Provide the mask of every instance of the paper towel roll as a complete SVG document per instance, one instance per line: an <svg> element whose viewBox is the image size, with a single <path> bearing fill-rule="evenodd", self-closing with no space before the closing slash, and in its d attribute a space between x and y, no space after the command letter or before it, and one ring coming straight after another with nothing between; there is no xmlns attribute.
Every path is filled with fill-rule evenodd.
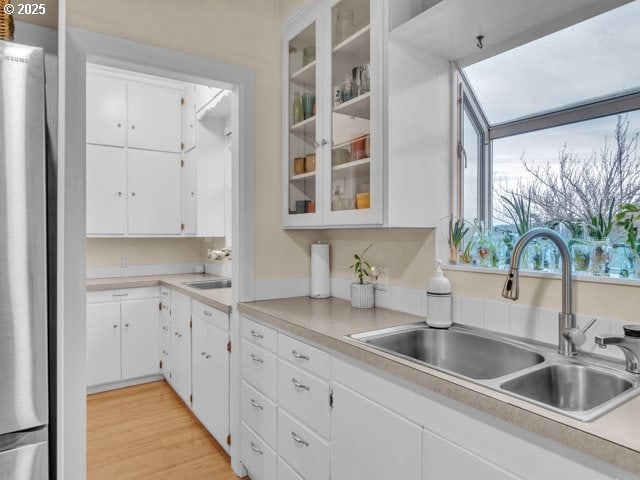
<svg viewBox="0 0 640 480"><path fill-rule="evenodd" d="M327 298L331 296L329 257L329 244L325 243L313 243L311 246L311 285L310 296L313 298Z"/></svg>

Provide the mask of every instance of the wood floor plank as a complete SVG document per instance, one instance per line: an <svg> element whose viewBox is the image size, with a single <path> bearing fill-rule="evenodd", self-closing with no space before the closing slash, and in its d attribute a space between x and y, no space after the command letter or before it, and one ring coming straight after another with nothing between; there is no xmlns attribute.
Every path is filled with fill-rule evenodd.
<svg viewBox="0 0 640 480"><path fill-rule="evenodd" d="M87 480L126 480L181 479L234 480L238 478L231 469L229 457L191 413L166 382L162 381L87 396Z"/></svg>

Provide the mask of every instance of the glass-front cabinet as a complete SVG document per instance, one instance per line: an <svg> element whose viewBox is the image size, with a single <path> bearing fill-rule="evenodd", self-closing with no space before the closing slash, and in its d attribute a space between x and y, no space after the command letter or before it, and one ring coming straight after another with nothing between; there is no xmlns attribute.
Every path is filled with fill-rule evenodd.
<svg viewBox="0 0 640 480"><path fill-rule="evenodd" d="M285 84L284 124L285 128L284 227L305 227L379 225L383 223L382 209L382 100L381 83L382 21L380 0L326 0L316 2L285 27L283 47Z"/></svg>

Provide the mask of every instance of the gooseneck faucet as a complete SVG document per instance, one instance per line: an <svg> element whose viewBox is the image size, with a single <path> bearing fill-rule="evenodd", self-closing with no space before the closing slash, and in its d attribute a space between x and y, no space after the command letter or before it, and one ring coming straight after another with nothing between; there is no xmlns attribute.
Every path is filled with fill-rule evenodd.
<svg viewBox="0 0 640 480"><path fill-rule="evenodd" d="M555 244L559 251L562 259L562 310L559 314L559 340L558 353L564 356L572 357L577 355L577 347L585 343L586 337L584 333L593 323L589 324L583 331L576 328L576 320L572 310L572 272L570 251L566 242L557 232L547 228L534 228L523 235L515 246L511 257L510 268L502 293L502 297L516 301L519 297L519 267L524 250L531 241L538 238L546 238Z"/></svg>

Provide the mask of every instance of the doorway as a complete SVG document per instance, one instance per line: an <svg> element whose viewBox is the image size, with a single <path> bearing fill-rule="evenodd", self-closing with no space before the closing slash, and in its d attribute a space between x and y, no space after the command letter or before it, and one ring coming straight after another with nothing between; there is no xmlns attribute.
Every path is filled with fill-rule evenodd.
<svg viewBox="0 0 640 480"><path fill-rule="evenodd" d="M253 299L253 73L249 70L146 45L81 30L69 28L67 32L66 52L67 64L64 80L67 102L64 118L67 125L65 142L66 159L62 176L62 189L67 193L62 200L65 216L62 232L67 238L61 262L64 266L61 276L65 300L63 306L65 323L58 341L68 346L58 360L59 370L63 377L60 395L61 404L58 414L66 428L58 438L59 452L62 466L61 475L72 476L72 472L83 472L86 466L78 464L79 453L85 451L85 378L87 338L85 307L85 297L80 292L84 291L86 269L84 240L87 229L85 210L88 205L70 200L84 197L87 170L86 137L78 132L84 132L87 119L85 96L87 63L107 68L125 70L138 74L165 78L175 82L229 90L229 109L232 121L225 123L223 139L223 166L225 162L224 152L228 152L226 163L231 165L231 185L224 188L221 196L231 198L232 207L230 231L222 240L211 240L208 250L221 251L220 246L233 239L233 258L230 270L232 280L231 309L229 316L229 337L231 344L239 340L236 303ZM240 388L232 379L229 383L229 439L238 431L238 412L234 409ZM237 378L237 352L232 351L229 360L229 379ZM232 443L228 449L235 473L244 474L243 468L235 459L236 446Z"/></svg>

